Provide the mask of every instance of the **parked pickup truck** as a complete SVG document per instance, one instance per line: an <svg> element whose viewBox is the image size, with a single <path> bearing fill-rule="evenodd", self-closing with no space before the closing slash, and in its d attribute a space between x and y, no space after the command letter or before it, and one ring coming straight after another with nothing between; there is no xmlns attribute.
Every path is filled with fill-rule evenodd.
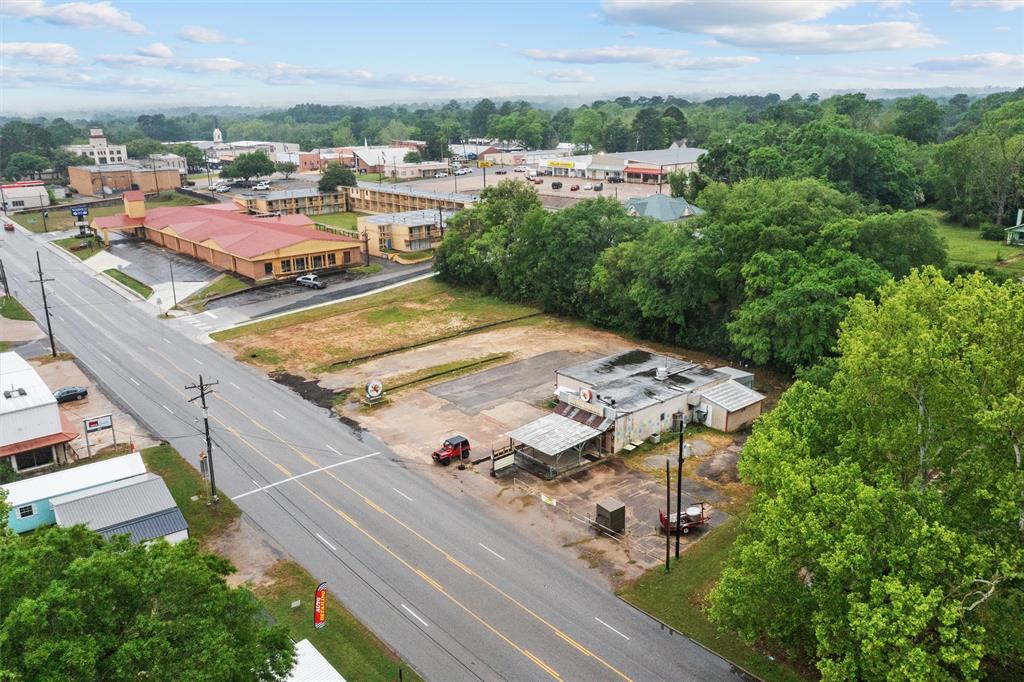
<svg viewBox="0 0 1024 682"><path fill-rule="evenodd" d="M462 460L470 457L471 452L470 443L466 437L459 435L455 435L448 438L443 442L442 447L436 450L432 454L432 459L436 462L444 466L449 465L453 459L457 459Z"/></svg>

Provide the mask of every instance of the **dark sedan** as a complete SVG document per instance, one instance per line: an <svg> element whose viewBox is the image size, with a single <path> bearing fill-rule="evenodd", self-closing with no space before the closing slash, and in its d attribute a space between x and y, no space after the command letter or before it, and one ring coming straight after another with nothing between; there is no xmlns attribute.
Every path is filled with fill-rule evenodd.
<svg viewBox="0 0 1024 682"><path fill-rule="evenodd" d="M88 396L88 390L84 387L72 386L74 387L64 387L53 392L54 397L58 403L63 403L83 399Z"/></svg>

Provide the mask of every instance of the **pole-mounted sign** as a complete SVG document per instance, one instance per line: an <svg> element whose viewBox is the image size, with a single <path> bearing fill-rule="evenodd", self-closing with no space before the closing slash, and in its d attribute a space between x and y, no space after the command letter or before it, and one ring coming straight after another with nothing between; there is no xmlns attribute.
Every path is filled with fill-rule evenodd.
<svg viewBox="0 0 1024 682"><path fill-rule="evenodd" d="M89 211L87 206L75 206L70 209L71 214L77 217L83 217L87 215Z"/></svg>
<svg viewBox="0 0 1024 682"><path fill-rule="evenodd" d="M327 582L321 582L316 589L314 603L314 624L315 628L319 629L324 627L326 623Z"/></svg>

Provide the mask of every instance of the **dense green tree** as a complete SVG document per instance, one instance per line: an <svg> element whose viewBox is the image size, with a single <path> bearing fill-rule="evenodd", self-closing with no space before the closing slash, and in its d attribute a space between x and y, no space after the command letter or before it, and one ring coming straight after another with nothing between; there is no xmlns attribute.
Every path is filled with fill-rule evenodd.
<svg viewBox="0 0 1024 682"><path fill-rule="evenodd" d="M275 170L274 162L262 151L258 151L239 155L220 172L222 176L226 170L229 177L242 178L246 180L256 177L271 175Z"/></svg>
<svg viewBox="0 0 1024 682"><path fill-rule="evenodd" d="M938 224L933 214L921 211L872 215L858 221L844 221L825 230L837 234L845 233L840 242L854 253L872 260L897 279L909 275L912 269L928 265L943 269L947 262L947 248L938 231Z"/></svg>
<svg viewBox="0 0 1024 682"><path fill-rule="evenodd" d="M497 114L497 109L494 103L489 99L485 98L481 100L472 108L469 121L469 131L472 136L480 137L486 134L488 130L490 119Z"/></svg>
<svg viewBox="0 0 1024 682"><path fill-rule="evenodd" d="M278 162L274 164L274 171L282 174L287 179L298 170L298 165L293 162Z"/></svg>
<svg viewBox="0 0 1024 682"><path fill-rule="evenodd" d="M14 154L20 152L26 152L43 156L49 155L54 149L55 145L49 132L43 127L37 124L17 120L13 120L6 123L0 130L0 162L6 166L7 160Z"/></svg>
<svg viewBox="0 0 1024 682"><path fill-rule="evenodd" d="M80 139L84 139L85 131L69 122L63 118L59 117L49 122L45 127L54 145L69 145Z"/></svg>
<svg viewBox="0 0 1024 682"><path fill-rule="evenodd" d="M357 142L350 125L343 120L335 126L331 134L331 141L334 146L340 147L353 145Z"/></svg>
<svg viewBox="0 0 1024 682"><path fill-rule="evenodd" d="M422 156L419 151L414 150L410 150L403 158L403 163L421 163L423 160Z"/></svg>
<svg viewBox="0 0 1024 682"><path fill-rule="evenodd" d="M7 158L4 173L6 177L13 180L30 179L37 177L38 173L50 167L48 159L44 156L28 152L16 152Z"/></svg>
<svg viewBox="0 0 1024 682"><path fill-rule="evenodd" d="M619 152L631 150L633 148L634 140L629 129L620 121L615 120L605 126L601 147L605 152Z"/></svg>
<svg viewBox="0 0 1024 682"><path fill-rule="evenodd" d="M795 654L815 661L825 680L874 679L954 680L981 678L983 665L998 678L1010 679L1024 657L1024 622L1018 617L1024 585L1024 398L1024 355L1005 352L1024 343L1024 288L1014 282L997 286L979 274L949 283L935 269L928 269L884 286L878 303L859 297L841 328L834 376L822 387L799 381L786 392L776 409L757 423L740 464L741 478L759 489L752 510L711 599L711 617L750 640L773 640Z"/></svg>
<svg viewBox="0 0 1024 682"><path fill-rule="evenodd" d="M848 117L853 127L862 130L869 129L882 108L881 102L874 100L869 100L864 93L850 93L832 96L822 103L823 110Z"/></svg>
<svg viewBox="0 0 1024 682"><path fill-rule="evenodd" d="M595 151L600 150L604 137L604 121L601 115L594 110L585 108L580 110L575 117L572 129L572 142L586 149Z"/></svg>
<svg viewBox="0 0 1024 682"><path fill-rule="evenodd" d="M888 119L885 125L886 132L903 137L919 144L935 142L938 136L943 116L943 111L940 105L933 100L924 95L916 95L912 97L896 100L888 114Z"/></svg>
<svg viewBox="0 0 1024 682"><path fill-rule="evenodd" d="M189 169L196 171L201 170L205 168L205 155L203 151L193 144L189 143L180 143L169 148L169 151L185 158Z"/></svg>
<svg viewBox="0 0 1024 682"><path fill-rule="evenodd" d="M147 158L151 155L164 152L165 148L160 142L154 139L144 137L132 139L126 142L127 153L130 158L141 159Z"/></svg>
<svg viewBox="0 0 1024 682"><path fill-rule="evenodd" d="M671 197L685 197L688 189L689 174L685 171L680 170L672 172L668 175L668 179L670 190Z"/></svg>
<svg viewBox="0 0 1024 682"><path fill-rule="evenodd" d="M632 123L632 130L636 137L638 150L658 149L664 146L664 132L660 114L655 108L646 108L638 111Z"/></svg>
<svg viewBox="0 0 1024 682"><path fill-rule="evenodd" d="M322 173L318 185L319 191L325 193L332 192L336 192L339 186L346 187L351 187L356 186L357 182L355 175L352 170L343 166L337 162L331 162Z"/></svg>
<svg viewBox="0 0 1024 682"><path fill-rule="evenodd" d="M234 570L226 559L201 552L194 540L171 545L161 541L148 545L132 544L124 536L109 542L83 526L68 528L50 527L19 537L0 531L0 652L0 678L15 680L210 680L284 680L294 663L294 648L285 626L267 624L256 599L244 588L230 588L223 579ZM4 527L9 509L0 502Z"/></svg>
<svg viewBox="0 0 1024 682"><path fill-rule="evenodd" d="M392 119L380 132L377 139L384 144L388 144L394 140L402 140L409 139L414 129L410 126L397 119Z"/></svg>

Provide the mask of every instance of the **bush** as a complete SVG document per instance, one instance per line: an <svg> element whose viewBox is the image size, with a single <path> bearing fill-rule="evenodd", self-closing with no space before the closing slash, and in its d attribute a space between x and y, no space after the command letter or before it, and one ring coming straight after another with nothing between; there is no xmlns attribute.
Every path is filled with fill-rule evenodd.
<svg viewBox="0 0 1024 682"><path fill-rule="evenodd" d="M979 229L980 235L982 239L994 241L1002 241L1005 237L1005 229L1000 225L987 222L981 224Z"/></svg>

